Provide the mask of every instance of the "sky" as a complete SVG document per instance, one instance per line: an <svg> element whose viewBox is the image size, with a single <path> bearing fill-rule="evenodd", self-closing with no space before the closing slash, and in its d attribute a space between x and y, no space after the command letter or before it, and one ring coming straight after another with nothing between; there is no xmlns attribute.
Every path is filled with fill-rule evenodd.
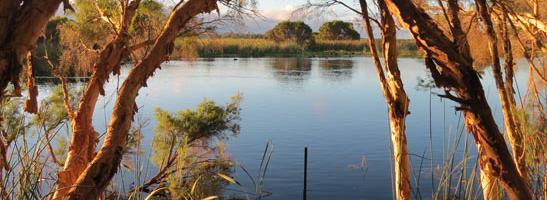
<svg viewBox="0 0 547 200"><path fill-rule="evenodd" d="M250 33L261 34L271 29L278 23L285 20L297 21L299 20L303 21L311 27L313 31L318 32L320 26L325 22L335 20L339 20L351 22L354 24L354 28L360 33L362 38L366 38L366 34L360 16L348 9L340 5L332 6L319 15L310 15L306 17L298 14L294 14L294 11L309 1L317 4L323 0L257 0L257 9L264 18L245 19L245 26L229 26L219 28L220 32L227 32ZM359 2L355 0L341 0L347 5L359 10L360 8ZM398 30L398 38L403 39L411 38L410 34L404 30ZM379 28L373 26L374 33L376 38L381 37Z"/></svg>
<svg viewBox="0 0 547 200"><path fill-rule="evenodd" d="M275 25L281 21L288 20L295 21L302 20L311 27L314 31L318 31L320 26L326 21L339 20L357 22L358 16L351 11L340 6L334 6L326 10L326 12L320 15L312 15L307 17L297 14L293 14L294 11L309 1L307 0L257 0L257 9L264 18L262 19L257 18L253 19L247 19L245 29L239 31L247 31L253 33L263 33L268 30L272 29ZM358 8L358 4L353 1L345 1L349 5ZM355 23L355 27L359 29L360 24ZM309 0L313 2L319 2L322 0Z"/></svg>
<svg viewBox="0 0 547 200"><path fill-rule="evenodd" d="M340 20L354 23L354 28L360 33L362 38L366 38L366 34L364 31L362 24L362 20L357 14L342 6L338 5L330 7L320 14L310 15L306 17L298 14L294 14L294 11L308 2L318 3L323 0L256 0L256 8L262 17L246 18L243 22L238 24L230 23L217 27L217 31L224 33L230 32L237 33L243 33L262 34L271 29L278 23L285 20L298 21L303 21L311 27L313 31L318 32L321 25L325 22L335 20ZM354 0L340 0L347 5L357 9L360 7L358 1ZM405 31L401 29L398 33L398 38L403 39L407 39L411 36ZM174 5L174 2L179 0L158 0L168 7ZM373 27L374 33L376 38L380 37L380 32L377 27ZM56 15L63 15L62 7L61 5Z"/></svg>

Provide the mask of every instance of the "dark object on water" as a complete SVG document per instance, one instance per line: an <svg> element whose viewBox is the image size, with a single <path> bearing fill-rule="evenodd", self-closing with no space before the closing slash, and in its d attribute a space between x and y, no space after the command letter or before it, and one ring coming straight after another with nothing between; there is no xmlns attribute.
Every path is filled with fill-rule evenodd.
<svg viewBox="0 0 547 200"><path fill-rule="evenodd" d="M307 147L305 147L304 152L304 183L303 196L303 200L306 200L307 198L307 165L308 151Z"/></svg>

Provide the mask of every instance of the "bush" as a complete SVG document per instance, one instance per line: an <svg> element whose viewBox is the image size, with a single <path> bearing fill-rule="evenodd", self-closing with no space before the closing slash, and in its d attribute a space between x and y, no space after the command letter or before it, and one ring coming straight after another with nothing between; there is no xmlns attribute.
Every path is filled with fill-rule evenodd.
<svg viewBox="0 0 547 200"><path fill-rule="evenodd" d="M356 40L360 39L360 34L356 31L354 30L353 25L352 23L336 20L333 21L324 23L320 28L320 32L319 32L318 36L320 39L329 40Z"/></svg>
<svg viewBox="0 0 547 200"><path fill-rule="evenodd" d="M289 21L283 21L276 25L273 29L266 32L265 38L273 40L277 42L290 41L295 42L302 46L309 46L315 43L311 28L308 25L301 21L297 21L293 22Z"/></svg>

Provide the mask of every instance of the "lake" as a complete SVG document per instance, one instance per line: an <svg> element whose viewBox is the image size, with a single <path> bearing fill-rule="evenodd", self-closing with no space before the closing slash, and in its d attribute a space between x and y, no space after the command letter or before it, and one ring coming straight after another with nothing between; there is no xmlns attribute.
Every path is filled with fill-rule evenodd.
<svg viewBox="0 0 547 200"><path fill-rule="evenodd" d="M392 199L390 148L387 108L371 58L367 57L340 57L335 58L230 58L200 59L194 62L172 61L165 63L148 82L148 87L141 90L137 102L140 117L150 119L150 124L145 129L143 148L147 156L155 125L153 110L157 107L174 112L194 107L205 98L211 99L221 104L230 100L230 96L239 92L243 94L240 134L226 142L228 152L231 157L256 177L266 142L271 139L274 146L274 152L268 167L263 189L273 194L265 199L302 199L303 181L304 147L308 147L308 199ZM432 198L431 173L434 169L434 185L438 184L440 176L437 170L456 139L456 133L463 131L460 113L454 111L454 103L430 94L427 88L417 88L419 78L428 78L422 59L400 58L399 63L404 85L410 99L410 114L407 119L407 133L413 178L413 186L419 185L419 191L413 191L413 198ZM120 77L112 77L106 88L107 96L99 98L93 124L99 133L104 133L115 98L115 93L130 69L125 66ZM487 68L482 75L484 88L497 121L502 120L498 97L491 71ZM235 168L232 175L250 191L254 191L254 187L246 174L239 168ZM524 66L516 75L521 93L525 91L528 72ZM456 164L461 161L465 134L463 134L456 156ZM243 195L236 186L231 186L225 191L226 195ZM431 166L430 140L433 144L433 170ZM472 155L476 154L473 142L469 139ZM366 168L356 168L349 165L361 166L363 162ZM41 92L46 91L48 86L41 86ZM131 175L125 175L126 180L131 180ZM432 92L441 92L435 88ZM117 181L123 178L117 175Z"/></svg>

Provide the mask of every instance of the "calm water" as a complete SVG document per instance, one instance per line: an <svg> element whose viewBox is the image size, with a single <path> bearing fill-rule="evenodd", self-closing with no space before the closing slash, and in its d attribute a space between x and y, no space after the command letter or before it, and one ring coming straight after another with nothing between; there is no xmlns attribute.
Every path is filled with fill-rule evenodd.
<svg viewBox="0 0 547 200"><path fill-rule="evenodd" d="M367 57L346 58L273 58L245 59L219 58L186 62L174 61L166 63L148 82L148 87L141 90L137 102L140 116L151 120L144 137L143 147L148 153L155 123L152 110L157 107L172 111L194 107L205 98L213 99L219 103L229 101L230 97L239 91L243 94L241 129L240 135L227 141L228 150L233 158L255 176L267 141L271 139L275 147L264 185L264 190L274 193L267 199L301 199L303 186L303 147L309 147L308 180L308 199L391 199L390 146L388 127L387 109L371 59ZM407 134L413 169L420 177L419 184L422 195L427 199L431 193L430 160L423 161L422 174L418 172L422 159L415 155L430 157L430 120L431 120L435 168L443 161L443 144L452 144L455 133L462 128L458 122L459 114L454 111L452 102L442 101L434 95L430 98L429 90L417 90L418 78L428 77L421 59L401 58L399 63L405 87L411 101L410 106L411 115L407 118ZM106 88L108 96L99 100L94 121L96 130L104 132L112 107L116 90L129 70L127 67L119 78L112 78ZM501 121L498 98L491 72L487 69L483 75L483 83L497 120ZM235 169L234 177L246 186L247 190L254 191L249 178L239 169ZM525 84L527 71L519 70L517 74L518 83ZM363 158L366 162L367 170L351 169L349 165L361 165ZM461 160L461 150L456 160ZM432 106L430 118L430 99ZM235 192L225 191L229 195ZM526 86L520 85L521 91ZM414 178L413 183L419 182ZM439 178L437 173L435 181Z"/></svg>

